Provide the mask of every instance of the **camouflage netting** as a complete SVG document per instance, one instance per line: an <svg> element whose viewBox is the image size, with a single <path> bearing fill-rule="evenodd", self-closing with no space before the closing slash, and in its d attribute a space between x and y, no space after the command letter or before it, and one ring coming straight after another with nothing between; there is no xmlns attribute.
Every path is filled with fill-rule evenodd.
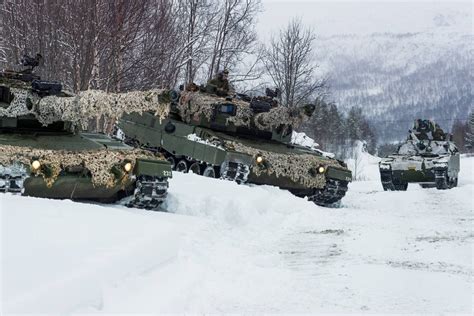
<svg viewBox="0 0 474 316"><path fill-rule="evenodd" d="M96 186L104 186L108 187L125 184L129 179L129 175L125 174L120 183L111 172L112 166L123 163L126 160L131 162L134 167L136 159L143 158L148 159L152 158L157 159L164 159L146 151L137 149L129 150L116 150L112 151L106 150L75 151L53 150L46 150L20 146L0 145L0 165L7 166L17 163L23 164L29 167L33 159L38 160L42 166L48 166L48 172L41 169L36 173L44 178L48 186L53 185L61 171L70 167L83 166L91 173L92 179L92 183Z"/></svg>
<svg viewBox="0 0 474 316"><path fill-rule="evenodd" d="M231 103L237 105L236 115L228 119L228 123L232 123L236 126L252 127L252 122L259 130L271 131L282 124L291 125L294 129L300 126L309 118L300 108L289 108L280 106L270 109L270 111L256 114L255 115L247 102L237 99L232 99ZM186 91L182 92L178 107L180 114L184 121L188 123L193 119L198 120L201 114L210 119L213 112L213 106L216 104L229 102L225 98L200 92Z"/></svg>
<svg viewBox="0 0 474 316"><path fill-rule="evenodd" d="M305 115L303 111L297 108L290 108L279 106L280 107L273 108L268 112L260 113L256 115L254 122L257 128L264 130L273 129L278 127L282 124L286 124L291 125L294 129L299 127L310 118L306 115Z"/></svg>
<svg viewBox="0 0 474 316"><path fill-rule="evenodd" d="M307 154L294 154L290 153L286 154L281 154L257 149L235 142L231 142L226 145L231 149L233 149L239 152L243 152L255 157L262 155L264 160L268 162L268 168L263 168L255 167L251 170L258 176L264 173L270 174L275 174L276 177L288 177L292 180L311 188L324 188L326 181L324 175L315 173L317 167L322 166L326 168L332 166L337 167L341 167L337 160L323 158L315 155ZM314 171L312 176L310 171L312 168Z"/></svg>
<svg viewBox="0 0 474 316"><path fill-rule="evenodd" d="M134 91L125 93L109 93L98 90L89 90L80 92L76 95L52 96L41 97L29 88L12 86L11 88L14 98L9 107L0 109L0 116L15 117L23 115L33 114L44 125L48 125L56 121L70 121L86 130L91 119L98 121L105 116L113 121L125 113L151 111L162 119L168 116L170 108L168 100L164 100L165 90ZM267 112L254 114L248 102L233 98L232 103L237 105L236 115L229 118L228 122L237 126L254 127L266 131L271 131L283 124L297 128L308 118L302 110L283 107L276 107ZM178 109L183 120L188 123L199 119L201 114L210 120L215 104L228 102L225 98L199 92L186 91L181 93Z"/></svg>
<svg viewBox="0 0 474 316"><path fill-rule="evenodd" d="M178 106L178 109L181 117L184 121L188 123L194 119L198 119L201 114L205 116L208 119L210 119L213 113L214 105L218 103L223 103L228 102L225 98L203 93L198 92L184 91L181 95ZM250 108L249 108L247 103L240 100L233 100L232 103L238 105L238 109L237 114L246 110L247 109L251 112Z"/></svg>
<svg viewBox="0 0 474 316"><path fill-rule="evenodd" d="M42 97L30 90L21 89L12 87L11 90L15 97L8 108L0 108L0 116L17 117L15 116L34 114L44 126L56 121L70 121L86 129L89 119L99 118L104 116L115 119L125 113L151 111L161 118L167 117L169 110L169 103L159 102L159 97L163 90L136 91L124 93L107 93L103 91L95 90L89 90L80 92L76 95L68 96L50 96Z"/></svg>

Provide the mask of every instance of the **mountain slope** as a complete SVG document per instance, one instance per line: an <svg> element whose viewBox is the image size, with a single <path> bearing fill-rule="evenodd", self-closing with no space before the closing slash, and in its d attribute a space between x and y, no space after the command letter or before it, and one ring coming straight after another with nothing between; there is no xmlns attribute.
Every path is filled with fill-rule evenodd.
<svg viewBox="0 0 474 316"><path fill-rule="evenodd" d="M432 118L448 131L456 119L466 120L473 103L472 83L474 79L472 65L474 36L456 25L451 26L447 17L438 17L438 26L419 33L394 34L390 33L365 35L340 35L322 38L318 42L318 57L323 71L329 74L329 82L333 98L341 109L346 111L353 106L360 106L375 126L382 142L394 141L403 139L415 118Z"/></svg>

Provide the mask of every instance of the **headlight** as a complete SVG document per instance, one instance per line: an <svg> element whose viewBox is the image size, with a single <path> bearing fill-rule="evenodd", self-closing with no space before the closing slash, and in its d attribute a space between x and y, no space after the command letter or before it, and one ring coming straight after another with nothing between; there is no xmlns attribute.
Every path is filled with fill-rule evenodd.
<svg viewBox="0 0 474 316"><path fill-rule="evenodd" d="M41 166L41 164L38 160L34 160L33 162L32 160L31 166L34 171L38 170Z"/></svg>
<svg viewBox="0 0 474 316"><path fill-rule="evenodd" d="M262 163L264 159L263 158L263 157L259 155L259 156L256 157L256 161L258 164Z"/></svg>
<svg viewBox="0 0 474 316"><path fill-rule="evenodd" d="M390 164L380 164L379 167L380 169L384 170L388 170L392 167L391 166Z"/></svg>
<svg viewBox="0 0 474 316"><path fill-rule="evenodd" d="M320 166L317 168L317 172L320 174L323 174L326 170L324 166Z"/></svg>
<svg viewBox="0 0 474 316"><path fill-rule="evenodd" d="M129 162L127 162L123 167L126 172L130 172L132 169L132 164Z"/></svg>

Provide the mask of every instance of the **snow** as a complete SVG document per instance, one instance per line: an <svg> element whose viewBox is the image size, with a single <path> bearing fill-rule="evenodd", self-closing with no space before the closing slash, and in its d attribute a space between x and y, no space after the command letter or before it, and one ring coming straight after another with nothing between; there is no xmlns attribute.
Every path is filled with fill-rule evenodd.
<svg viewBox="0 0 474 316"><path fill-rule="evenodd" d="M378 181L380 180L380 176L378 168L378 163L380 162L381 158L372 155L367 152L366 145L365 143L357 140L355 144L354 144L351 157L345 160L345 162L350 170L352 171L353 181L365 181L369 180Z"/></svg>
<svg viewBox="0 0 474 316"><path fill-rule="evenodd" d="M3 313L85 314L90 313L242 313L251 314L274 313L364 313L472 313L473 175L474 157L462 157L459 187L449 190L423 189L411 184L407 192L384 192L376 175L376 164L368 163L364 171L368 180L353 182L340 208L322 208L274 187L238 185L234 183L200 177L192 174L175 173L170 185L170 193L165 207L170 213L144 211L115 206L79 203L5 195L0 195L1 221L1 300Z"/></svg>
<svg viewBox="0 0 474 316"><path fill-rule="evenodd" d="M193 134L189 134L187 135L187 139L189 140L203 144L221 149L223 149L223 147L218 145L215 144L217 143L214 143L208 140L204 140L194 133Z"/></svg>
<svg viewBox="0 0 474 316"><path fill-rule="evenodd" d="M306 133L293 131L291 137L291 143L294 144L310 148L314 148L319 147L319 144L315 142L312 138L306 135Z"/></svg>
<svg viewBox="0 0 474 316"><path fill-rule="evenodd" d="M334 158L336 156L332 153L326 152L319 149L319 144L314 141L315 140L308 136L304 132L300 132L292 131L291 140L290 142L293 144L305 147L310 149L321 154L326 157Z"/></svg>

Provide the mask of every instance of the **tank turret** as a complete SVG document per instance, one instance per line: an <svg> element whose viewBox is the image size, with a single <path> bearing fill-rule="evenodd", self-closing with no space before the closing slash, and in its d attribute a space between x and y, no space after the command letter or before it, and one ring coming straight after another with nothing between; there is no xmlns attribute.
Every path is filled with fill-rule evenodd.
<svg viewBox="0 0 474 316"><path fill-rule="evenodd" d="M222 97L197 91L184 91L180 93L173 91L165 92L162 96L162 100L171 103L171 111L174 117L186 123L233 135L240 135L246 137L252 137L289 143L294 129L299 127L310 118L315 110L315 106L311 104L294 108L279 106L275 99L276 93L271 90L267 90L267 95L263 97L256 97L252 98L238 93L235 98L229 97Z"/></svg>

